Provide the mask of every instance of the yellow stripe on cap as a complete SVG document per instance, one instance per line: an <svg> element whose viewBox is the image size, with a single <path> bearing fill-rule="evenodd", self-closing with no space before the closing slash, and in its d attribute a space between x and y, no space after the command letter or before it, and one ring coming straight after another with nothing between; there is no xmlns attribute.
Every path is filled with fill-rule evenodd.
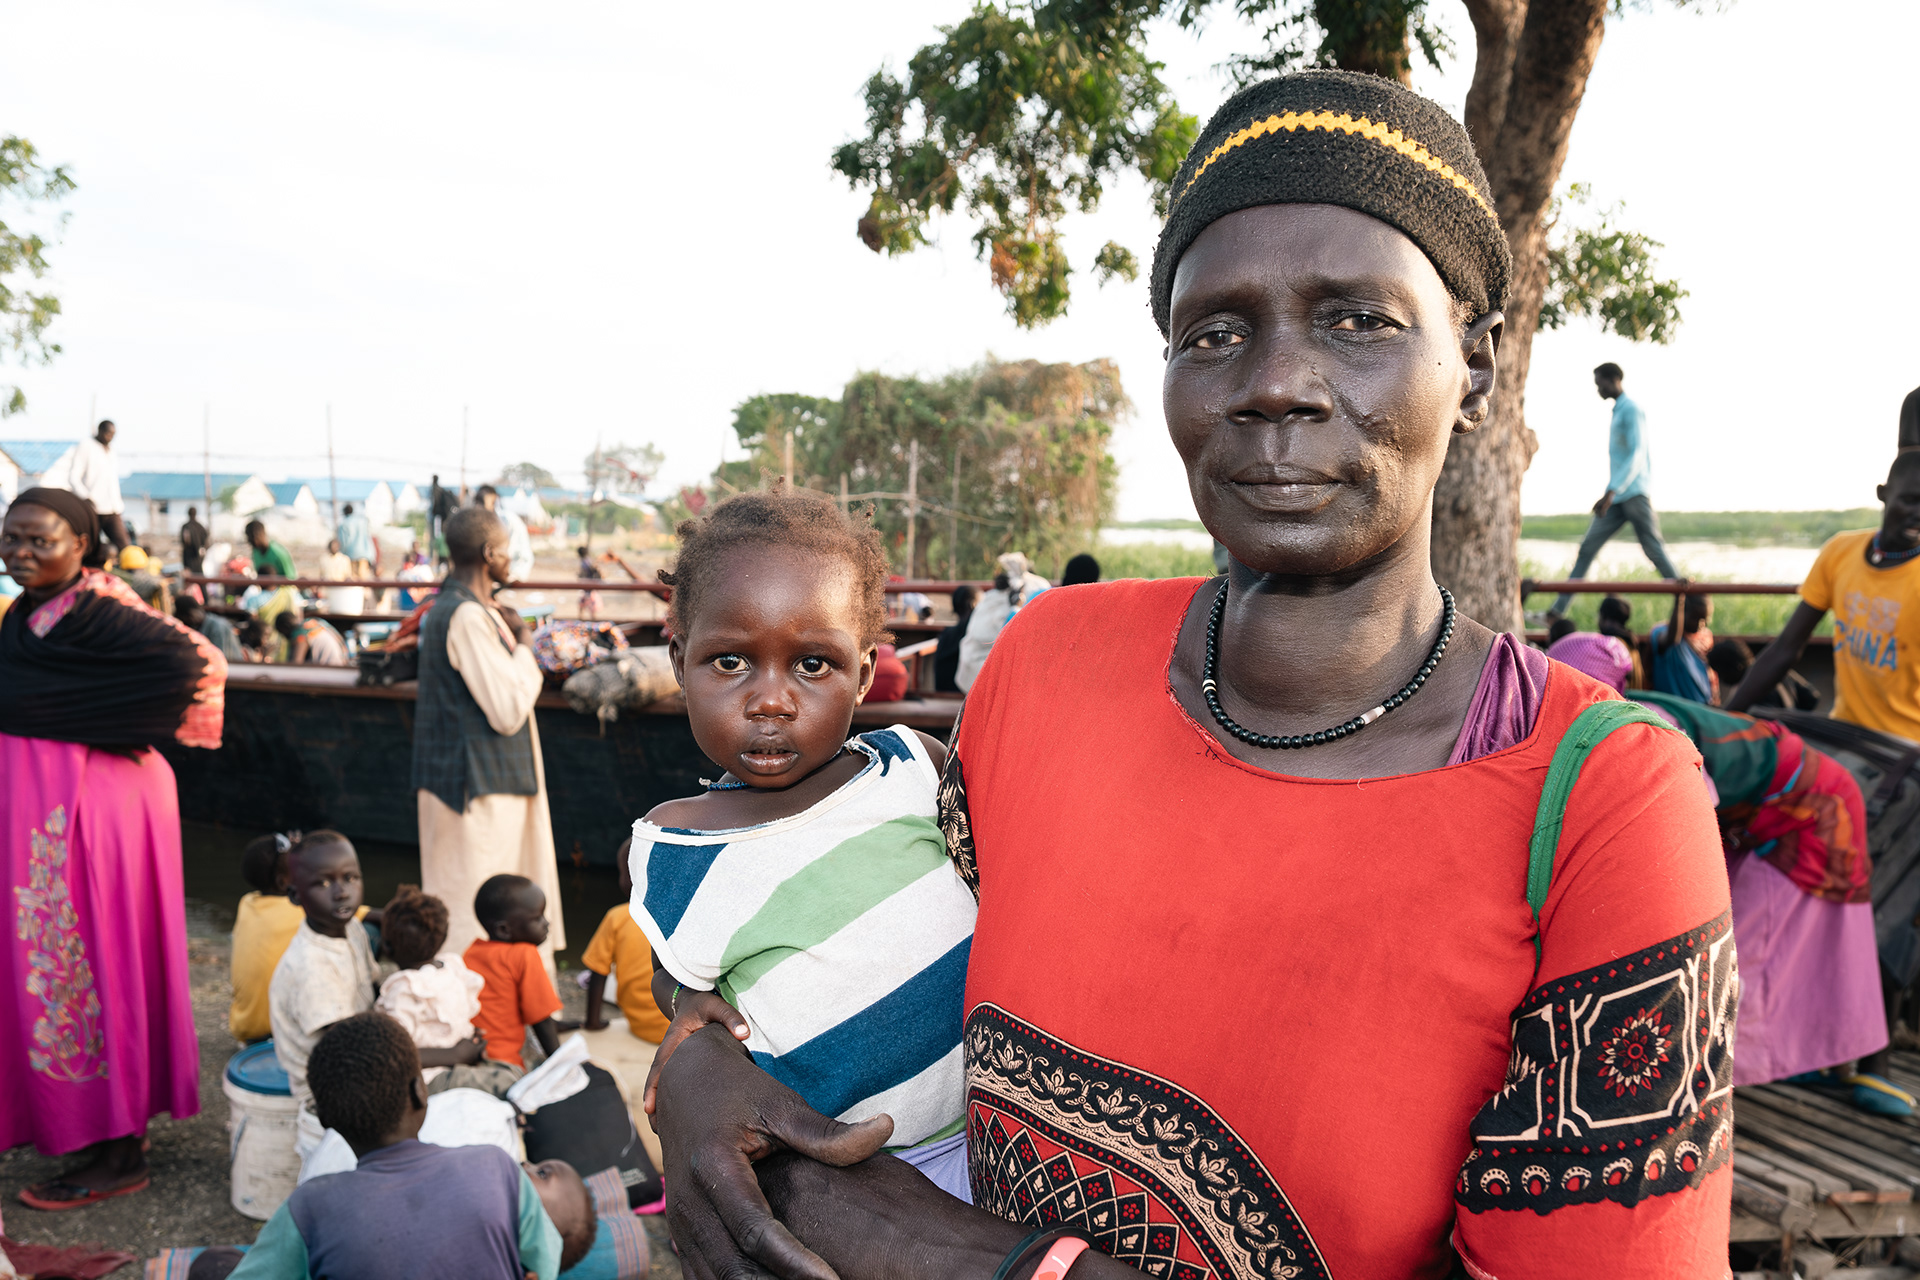
<svg viewBox="0 0 1920 1280"><path fill-rule="evenodd" d="M1268 134L1286 131L1322 129L1366 138L1409 158L1462 190L1498 224L1497 216L1491 206L1470 180L1427 150L1422 144L1390 126L1346 113L1289 111L1254 121L1248 126L1231 134L1209 153L1180 193L1182 199L1209 167L1224 154Z"/></svg>

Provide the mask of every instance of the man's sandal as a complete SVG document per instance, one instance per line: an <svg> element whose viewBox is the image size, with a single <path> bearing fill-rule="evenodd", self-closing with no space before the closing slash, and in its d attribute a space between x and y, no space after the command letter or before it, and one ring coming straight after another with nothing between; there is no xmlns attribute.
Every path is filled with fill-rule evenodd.
<svg viewBox="0 0 1920 1280"><path fill-rule="evenodd" d="M146 1190L150 1185L150 1175L143 1175L136 1181L124 1186L103 1190L89 1188L57 1178L21 1190L17 1197L22 1204L38 1210L56 1212L85 1208L109 1199ZM51 1197L37 1193L69 1193Z"/></svg>

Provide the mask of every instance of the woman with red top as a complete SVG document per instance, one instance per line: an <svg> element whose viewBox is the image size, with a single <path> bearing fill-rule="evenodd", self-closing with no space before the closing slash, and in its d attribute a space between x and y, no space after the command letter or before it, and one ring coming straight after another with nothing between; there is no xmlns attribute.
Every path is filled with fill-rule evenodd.
<svg viewBox="0 0 1920 1280"><path fill-rule="evenodd" d="M209 640L142 602L128 584L98 567L98 521L89 503L65 491L36 488L20 493L0 526L0 555L25 594L0 620L0 871L9 890L0 957L0 1150L31 1141L47 1155L93 1149L80 1166L18 1193L23 1203L41 1210L75 1209L149 1185L143 1138L149 1117L165 1111L182 1120L199 1111L198 1050L187 965L181 838L174 777L156 742L213 748L220 744L226 661Z"/></svg>
<svg viewBox="0 0 1920 1280"><path fill-rule="evenodd" d="M964 1012L972 1207L943 1195L896 1160L866 1159L888 1137L885 1117L848 1127L808 1111L708 1026L685 1039L662 1072L658 1098L672 1224L689 1276L1001 1277L1499 1277L1711 1278L1727 1275L1733 962L1726 877L1697 755L1681 734L1630 723L1592 749L1566 807L1547 899L1536 918L1527 901L1529 848L1549 763L1570 723L1613 691L1458 614L1430 571L1432 496L1450 441L1487 420L1511 265L1466 133L1438 107L1385 79L1314 71L1253 85L1221 108L1178 173L1153 272L1153 312L1168 340L1165 414L1201 519L1233 558L1223 577L1056 588L1022 610L972 687L942 787L949 852L980 901Z"/></svg>

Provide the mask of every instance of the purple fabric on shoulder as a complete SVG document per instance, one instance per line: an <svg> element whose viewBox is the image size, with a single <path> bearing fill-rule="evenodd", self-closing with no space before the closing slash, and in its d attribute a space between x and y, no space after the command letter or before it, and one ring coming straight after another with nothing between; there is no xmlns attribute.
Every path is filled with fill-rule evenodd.
<svg viewBox="0 0 1920 1280"><path fill-rule="evenodd" d="M1530 736L1542 704L1550 663L1545 654L1508 632L1495 637L1454 749L1447 763L1451 765L1463 763L1513 747Z"/></svg>

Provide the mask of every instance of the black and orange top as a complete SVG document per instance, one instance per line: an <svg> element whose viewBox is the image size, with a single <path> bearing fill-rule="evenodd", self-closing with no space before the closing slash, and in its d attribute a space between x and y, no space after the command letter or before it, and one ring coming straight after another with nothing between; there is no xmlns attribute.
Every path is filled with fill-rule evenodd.
<svg viewBox="0 0 1920 1280"><path fill-rule="evenodd" d="M1199 580L1060 588L1037 599L1003 635L966 705L941 797L951 853L980 901L966 997L969 1150L975 1202L1015 1220L1079 1225L1108 1253L1168 1280L1447 1275L1457 1250L1472 1276L1720 1278L1727 1269L1734 959L1721 845L1693 750L1682 736L1631 724L1593 750L1569 803L1536 969L1535 924L1525 897L1528 845L1547 765L1568 723L1611 690L1553 663L1533 731L1515 746L1438 770L1352 782L1293 778L1236 761L1175 701L1167 675L1176 636Z"/></svg>

